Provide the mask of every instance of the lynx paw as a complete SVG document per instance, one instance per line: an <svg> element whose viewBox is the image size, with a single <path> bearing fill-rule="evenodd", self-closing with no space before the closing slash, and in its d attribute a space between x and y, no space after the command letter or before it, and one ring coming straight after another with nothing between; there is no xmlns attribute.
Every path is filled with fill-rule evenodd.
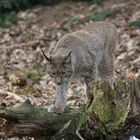
<svg viewBox="0 0 140 140"><path fill-rule="evenodd" d="M64 111L64 109L57 107L53 106L55 105L50 105L48 108L48 112L61 113L65 112Z"/></svg>
<svg viewBox="0 0 140 140"><path fill-rule="evenodd" d="M50 105L48 108L48 112L54 112L54 105Z"/></svg>

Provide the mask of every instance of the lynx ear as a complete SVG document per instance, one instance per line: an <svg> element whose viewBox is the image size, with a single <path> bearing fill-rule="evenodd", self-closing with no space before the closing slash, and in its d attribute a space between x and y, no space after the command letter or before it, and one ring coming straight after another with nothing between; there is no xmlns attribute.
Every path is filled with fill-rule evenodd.
<svg viewBox="0 0 140 140"><path fill-rule="evenodd" d="M71 59L71 56L70 58L72 51L70 51L68 55L66 55L64 59L64 63L70 63Z"/></svg>
<svg viewBox="0 0 140 140"><path fill-rule="evenodd" d="M43 50L42 51L44 57L45 57L47 61L51 63L51 55L50 58L46 56Z"/></svg>

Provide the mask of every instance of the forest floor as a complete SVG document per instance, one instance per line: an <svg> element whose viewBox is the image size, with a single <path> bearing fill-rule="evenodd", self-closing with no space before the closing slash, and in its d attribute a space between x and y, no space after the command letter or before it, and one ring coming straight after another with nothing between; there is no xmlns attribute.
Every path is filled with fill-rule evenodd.
<svg viewBox="0 0 140 140"><path fill-rule="evenodd" d="M107 0L101 5L92 4L88 2L74 2L68 1L62 2L53 6L38 6L28 10L17 13L20 19L17 24L12 26L9 28L0 28L0 96L0 103L4 102L8 105L15 105L20 102L28 98L30 99L32 103L38 106L46 106L46 107L54 102L54 97L55 85L47 74L45 66L45 61L41 52L41 48L47 53L48 48L55 46L56 42L65 34L79 29L92 22L100 20L110 21L114 23L118 29L118 40L116 49L115 54L115 77L123 79L131 79L140 76L140 4L139 0L130 0L126 2L125 0L120 0L115 2L111 0ZM68 91L69 95L68 101L68 105L77 106L77 107L81 104L85 103L84 87L82 83L78 81L76 82L72 82Z"/></svg>

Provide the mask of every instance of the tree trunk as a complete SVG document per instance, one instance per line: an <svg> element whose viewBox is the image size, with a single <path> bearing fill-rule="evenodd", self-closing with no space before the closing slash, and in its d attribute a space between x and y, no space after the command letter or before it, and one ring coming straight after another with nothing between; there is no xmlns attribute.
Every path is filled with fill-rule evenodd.
<svg viewBox="0 0 140 140"><path fill-rule="evenodd" d="M92 84L89 88L90 92L94 93L94 99L91 104L89 108L77 110L76 109L66 108L65 113L61 114L48 113L46 108L40 107L36 107L32 105L29 100L25 101L24 103L20 105L15 108L10 108L2 106L0 108L0 118L4 121L0 121L1 125L1 131L4 132L5 136L10 137L18 136L19 137L27 136L34 137L40 140L63 140L61 139L69 140L74 139L72 140L77 140L82 139L89 140L93 139L100 140L108 139L113 140L117 139L122 140L128 140L129 135L134 135L140 139L140 78L132 81L116 81L114 90L111 89L108 83L105 82L101 84Z"/></svg>

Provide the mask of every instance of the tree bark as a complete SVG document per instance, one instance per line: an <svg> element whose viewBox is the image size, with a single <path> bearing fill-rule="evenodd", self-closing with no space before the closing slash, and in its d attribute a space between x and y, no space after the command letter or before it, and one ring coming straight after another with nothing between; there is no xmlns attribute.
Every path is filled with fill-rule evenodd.
<svg viewBox="0 0 140 140"><path fill-rule="evenodd" d="M107 82L104 82L100 84L92 84L89 88L90 92L94 93L94 99L91 104L89 108L83 108L79 110L68 108L66 108L64 113L62 114L48 113L46 108L41 107L36 107L31 104L29 100L28 100L16 107L10 108L3 106L0 107L0 117L4 121L0 121L1 125L1 131L8 137L12 137L16 136L20 137L27 136L34 137L41 140L63 140L61 139L70 140L72 139L75 140L83 139L88 140L94 139L98 140L109 139L113 140L117 139L122 140L128 140L129 135L134 135L140 139L140 78L130 81L117 81L114 86L116 87L112 90Z"/></svg>

